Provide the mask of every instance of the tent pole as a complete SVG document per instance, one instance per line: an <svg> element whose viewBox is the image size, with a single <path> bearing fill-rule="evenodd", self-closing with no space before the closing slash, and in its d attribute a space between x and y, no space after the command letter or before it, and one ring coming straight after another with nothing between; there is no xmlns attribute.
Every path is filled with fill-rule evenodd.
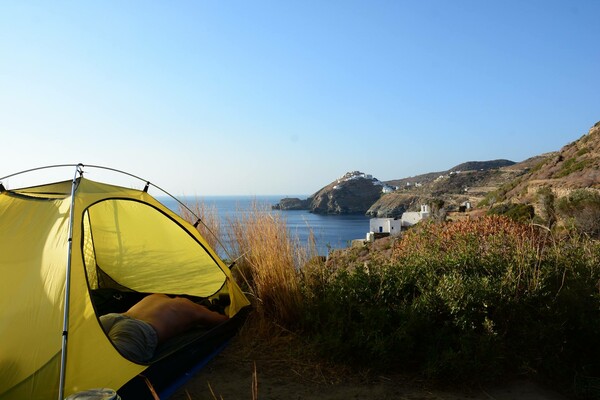
<svg viewBox="0 0 600 400"><path fill-rule="evenodd" d="M64 304L63 326L60 373L59 393L58 400L62 400L64 399L67 347L67 343L69 319L70 289L72 249L73 227L75 196L75 192L77 184L77 177L83 175L83 164L78 164L73 178L71 192L71 201L69 221L68 250L66 272Z"/></svg>

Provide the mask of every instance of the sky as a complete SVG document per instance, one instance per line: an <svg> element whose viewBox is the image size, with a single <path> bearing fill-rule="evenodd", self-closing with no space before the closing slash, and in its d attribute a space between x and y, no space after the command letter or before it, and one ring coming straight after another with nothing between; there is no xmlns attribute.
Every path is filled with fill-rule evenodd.
<svg viewBox="0 0 600 400"><path fill-rule="evenodd" d="M362 171L383 181L446 170L462 162L507 159L518 162L543 153L555 151L585 134L600 118L600 0L510 0L338 1L334 0L272 1L8 1L0 3L0 177L45 165L70 164L99 165L121 170L145 179L175 195L311 195L348 171ZM19 185L16 176L4 181L5 185ZM61 171L65 180L72 178L72 170Z"/></svg>

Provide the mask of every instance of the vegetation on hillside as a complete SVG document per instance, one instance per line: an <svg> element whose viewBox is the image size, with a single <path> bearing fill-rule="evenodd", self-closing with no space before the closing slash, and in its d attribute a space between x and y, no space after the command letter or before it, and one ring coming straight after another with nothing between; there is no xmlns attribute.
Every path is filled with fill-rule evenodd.
<svg viewBox="0 0 600 400"><path fill-rule="evenodd" d="M458 222L429 222L418 225L397 239L377 241L370 245L333 252L326 263L310 246L305 246L289 235L284 218L256 207L234 222L228 238L234 246L238 278L254 304L254 314L243 334L248 342L269 341L284 334L297 340L297 358L315 354L322 359L365 370L404 371L449 382L474 383L493 381L516 374L524 374L549 381L563 390L585 396L594 394L592 387L600 375L600 255L600 243L573 225L557 230L528 222L519 222L505 216L495 215ZM563 205L557 201L557 210L569 210L570 200Z"/></svg>
<svg viewBox="0 0 600 400"><path fill-rule="evenodd" d="M513 165L508 164L504 165L487 162L487 167L482 170L478 169L476 163L465 163L443 173L432 173L386 182L401 187L401 190L384 196L371 207L368 214L382 216L395 213L389 211L418 208L427 198L442 198L446 202L448 211L453 211L466 201L479 207L493 207L501 203L518 203L535 205L538 189L546 187L562 197L577 189L593 189L600 192L600 122L592 127L587 134L556 152L542 154Z"/></svg>
<svg viewBox="0 0 600 400"><path fill-rule="evenodd" d="M435 217L408 230L399 237L377 240L373 243L332 252L326 259L318 256L313 243L305 245L289 234L283 215L257 207L226 223L229 229L221 230L214 211L197 204L194 211L205 224L198 227L215 248L226 242L237 265L234 273L255 307L241 336L250 348L282 348L280 340L285 337L285 348L294 343L289 354L310 366L316 359L361 370L406 372L450 383L477 384L522 375L542 380L572 396L583 398L600 398L600 204L600 123L581 139L566 146L559 152L545 155L506 169L451 174L427 185L386 196L399 198L381 207L404 209L428 202ZM479 197L477 212L464 213L454 222L445 221L449 205Z"/></svg>
<svg viewBox="0 0 600 400"><path fill-rule="evenodd" d="M572 191L569 195L559 199L556 203L556 208L566 221L567 226L592 237L600 238L600 192L583 189Z"/></svg>
<svg viewBox="0 0 600 400"><path fill-rule="evenodd" d="M358 257L359 249L351 249L331 263L320 286L311 285L308 291L307 329L326 353L340 360L357 363L368 363L371 367L409 369L432 377L464 382L491 380L515 373L532 373L569 385L576 374L598 374L600 349L594 338L600 333L598 282L600 278L600 244L580 236L567 236L559 241L547 231L503 217L492 216L479 219L446 224L424 223L408 232L392 246L391 257L380 257L376 254Z"/></svg>

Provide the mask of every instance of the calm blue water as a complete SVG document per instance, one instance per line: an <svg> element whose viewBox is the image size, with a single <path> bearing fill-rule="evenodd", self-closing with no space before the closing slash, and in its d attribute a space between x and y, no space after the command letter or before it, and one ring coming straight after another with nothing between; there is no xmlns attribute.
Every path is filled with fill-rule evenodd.
<svg viewBox="0 0 600 400"><path fill-rule="evenodd" d="M210 208L214 207L225 228L227 228L227 221L233 219L245 210L250 210L256 204L259 210L268 209L268 212L281 214L286 223L291 234L299 238L302 243L307 243L311 229L314 234L319 255L328 255L329 249L346 248L352 239L364 239L369 229L369 217L361 215L348 215L344 216L332 215L321 215L313 214L307 211L288 211L270 210L270 206L278 203L283 196L208 196L206 197L186 197L178 199L185 203L193 205L197 202L203 203ZM157 199L175 212L179 212L179 207L176 201L167 197L157 197Z"/></svg>

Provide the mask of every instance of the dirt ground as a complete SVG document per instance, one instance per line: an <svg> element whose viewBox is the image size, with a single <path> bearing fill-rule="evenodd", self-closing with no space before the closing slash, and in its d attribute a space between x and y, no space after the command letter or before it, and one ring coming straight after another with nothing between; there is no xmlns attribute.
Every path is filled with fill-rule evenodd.
<svg viewBox="0 0 600 400"><path fill-rule="evenodd" d="M517 380L494 387L470 389L462 388L434 388L432 384L417 379L391 375L366 376L356 373L332 373L329 369L316 365L303 365L289 361L286 357L278 358L279 351L275 351L273 355L263 348L258 354L246 355L239 351L241 346L234 341L230 345L169 399L176 400L231 400L246 399L277 400L322 399L339 400L362 399L441 400L563 400L568 398L528 380Z"/></svg>

